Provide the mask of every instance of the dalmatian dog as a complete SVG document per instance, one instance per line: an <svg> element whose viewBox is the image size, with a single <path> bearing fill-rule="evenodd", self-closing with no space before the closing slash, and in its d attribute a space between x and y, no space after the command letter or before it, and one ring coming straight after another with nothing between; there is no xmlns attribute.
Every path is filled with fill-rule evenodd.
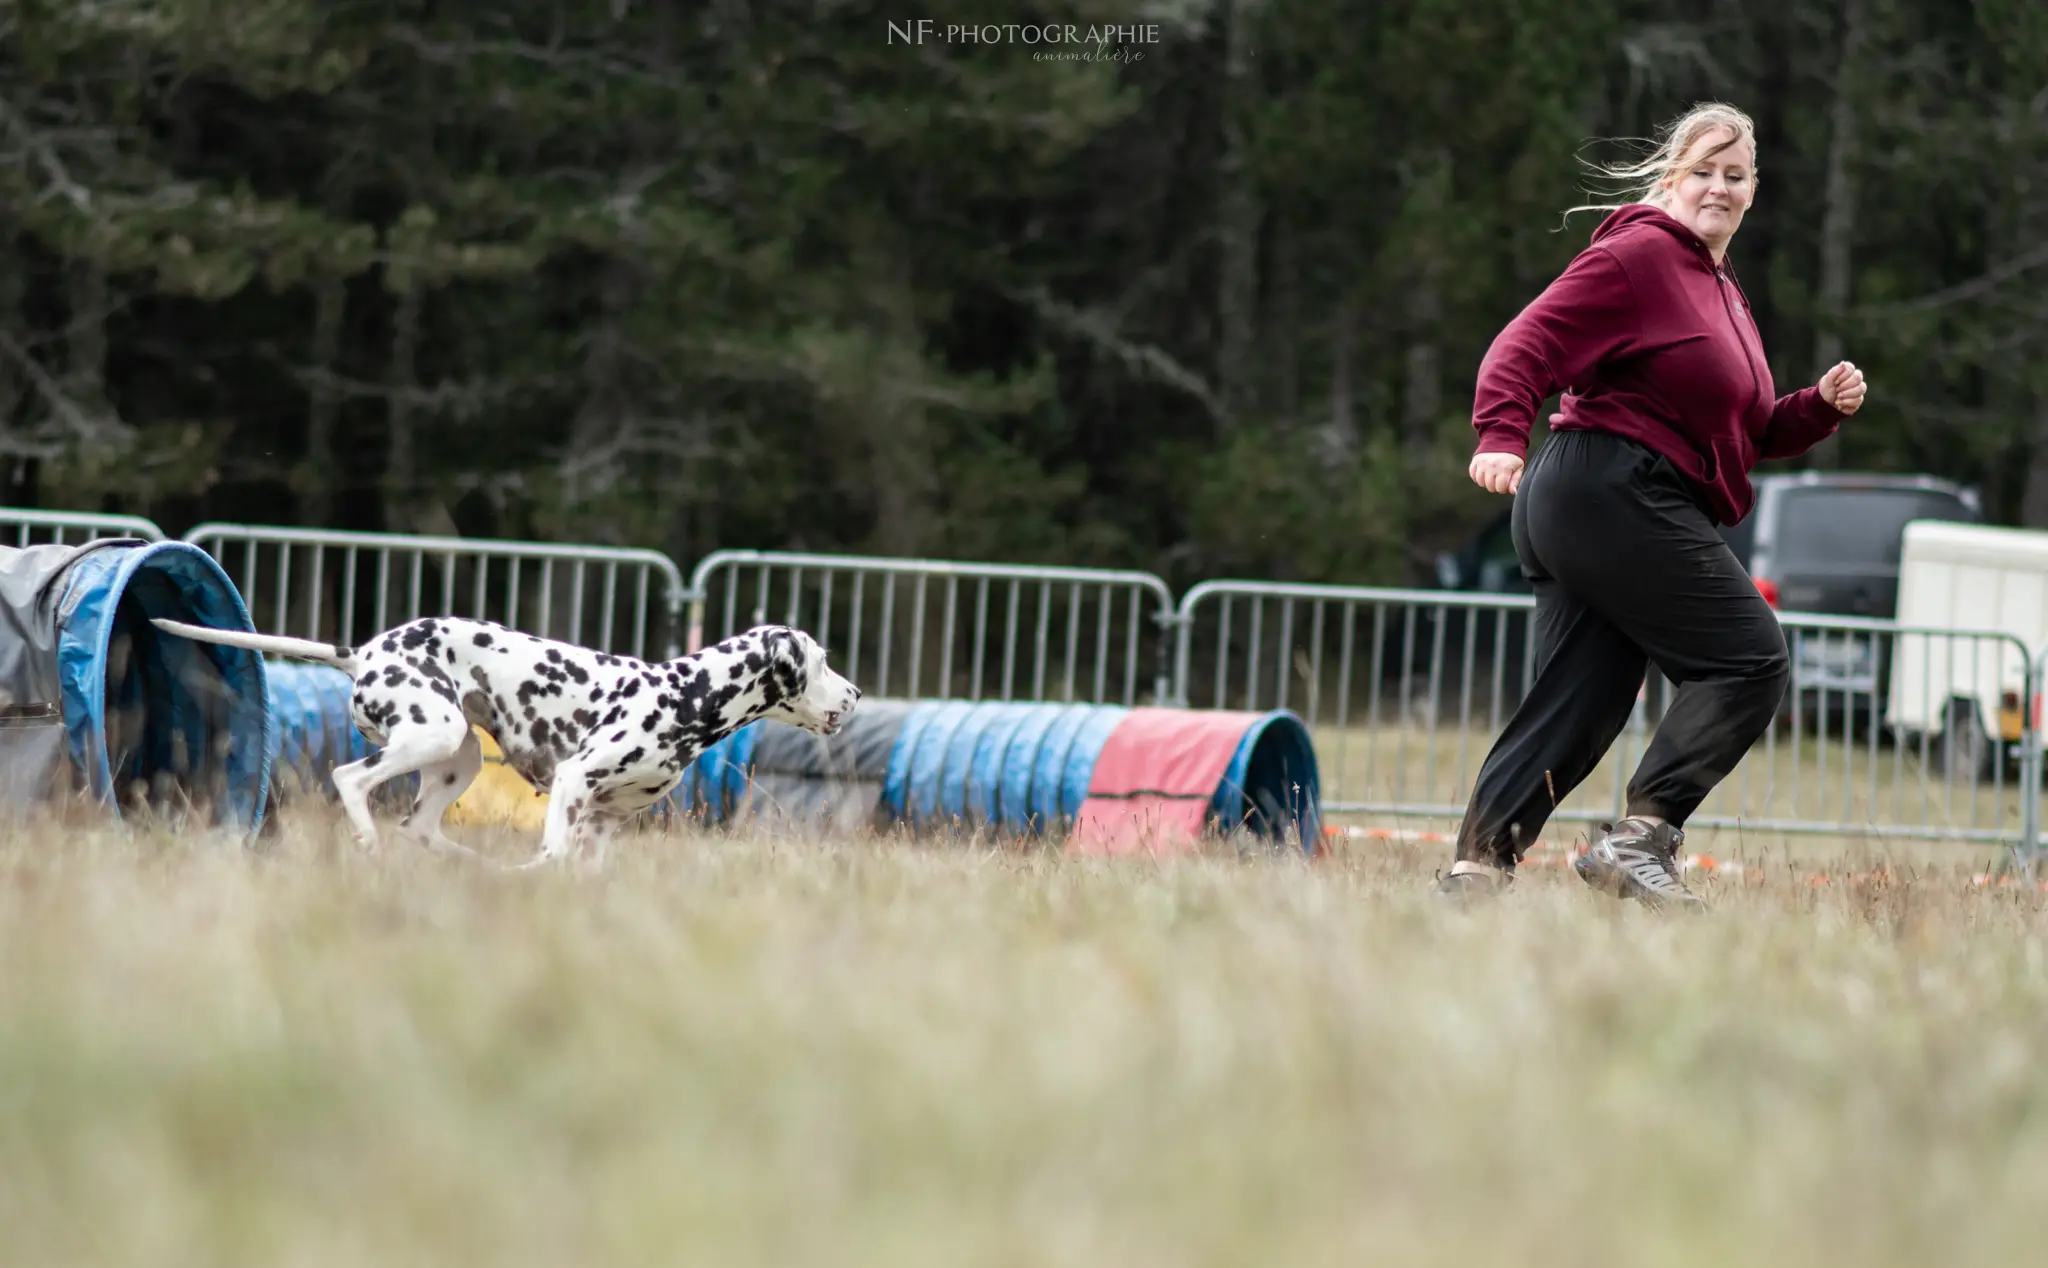
<svg viewBox="0 0 2048 1268"><path fill-rule="evenodd" d="M783 721L823 737L837 734L861 697L859 689L827 665L827 653L810 635L788 626L762 625L679 659L653 663L538 637L486 620L425 616L393 628L359 647L205 627L153 617L156 627L188 639L332 665L351 675L353 722L378 750L333 772L335 788L364 849L378 845L368 795L381 782L419 772L421 793L400 828L430 848L474 855L443 832L442 818L482 770L482 750L473 727L492 735L510 767L550 798L539 852L520 868L536 867L588 850L601 862L617 822L665 798L703 749L756 718Z"/></svg>

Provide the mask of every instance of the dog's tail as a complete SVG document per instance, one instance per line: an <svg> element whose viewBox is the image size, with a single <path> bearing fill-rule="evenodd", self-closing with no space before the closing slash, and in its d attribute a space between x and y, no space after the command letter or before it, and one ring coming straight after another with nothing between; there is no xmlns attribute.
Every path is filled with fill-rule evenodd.
<svg viewBox="0 0 2048 1268"><path fill-rule="evenodd" d="M163 630L192 640L240 648L266 654L324 663L354 674L356 662L352 649L342 645L295 638L199 626L162 618L151 618L151 623Z"/></svg>

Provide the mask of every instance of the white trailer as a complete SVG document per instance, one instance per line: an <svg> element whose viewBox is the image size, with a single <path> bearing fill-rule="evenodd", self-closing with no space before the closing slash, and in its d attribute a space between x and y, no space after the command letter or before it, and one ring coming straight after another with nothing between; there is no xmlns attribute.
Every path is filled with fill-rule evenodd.
<svg viewBox="0 0 2048 1268"><path fill-rule="evenodd" d="M2040 718L2041 685L2035 684L2032 701L2025 700L2028 660L2048 644L2048 532L1939 521L1913 521L1904 528L1896 617L1900 629L1893 650L1885 720L1901 743L1918 741L1924 734L1938 743L1948 767L1958 775L1988 775L2001 745L2020 739L2025 707ZM2008 638L1969 637L1995 633Z"/></svg>

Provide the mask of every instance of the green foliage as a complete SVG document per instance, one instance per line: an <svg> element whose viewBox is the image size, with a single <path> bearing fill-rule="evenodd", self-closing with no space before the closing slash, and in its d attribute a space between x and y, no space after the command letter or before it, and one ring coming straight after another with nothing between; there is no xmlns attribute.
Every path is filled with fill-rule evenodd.
<svg viewBox="0 0 2048 1268"><path fill-rule="evenodd" d="M1641 136L1697 98L1733 98L1761 122L1765 185L1733 255L1759 312L1782 391L1808 382L1824 331L1872 375L1873 396L1833 459L1854 466L1931 470L1983 484L1999 518L2048 517L2048 314L2037 294L2048 267L2047 8L2014 0L1805 0L1787 5L1445 0L1103 0L952 5L921 44L891 29L921 15L862 4L456 3L120 2L19 5L0 20L0 452L47 502L181 517L316 514L349 528L409 528L486 495L496 533L657 545L687 559L726 544L1147 566L1184 581L1222 574L1405 583L1501 507L1464 481L1471 379L1488 342L1585 241L1579 157L1591 137ZM1820 283L1834 104L1844 94L1856 119L1847 309L1830 311ZM1016 32L1023 23L1144 29L1113 60L1049 61ZM947 24L1009 27L1002 43L946 39ZM1838 65L1852 17L1865 50L1852 75Z"/></svg>
<svg viewBox="0 0 2048 1268"><path fill-rule="evenodd" d="M1414 508L1408 465L1397 439L1386 433L1375 434L1356 454L1335 454L1313 433L1295 430L1272 436L1246 429L1215 449L1188 458L1195 474L1190 484L1191 534L1206 569L1224 576L1280 580L1353 579L1367 583L1406 584L1411 565L1404 550L1407 520Z"/></svg>

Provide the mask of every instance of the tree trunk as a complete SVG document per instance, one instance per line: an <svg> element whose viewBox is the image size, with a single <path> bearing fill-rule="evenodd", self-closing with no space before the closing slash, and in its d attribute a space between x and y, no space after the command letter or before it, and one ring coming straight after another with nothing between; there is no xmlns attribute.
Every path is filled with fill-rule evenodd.
<svg viewBox="0 0 2048 1268"><path fill-rule="evenodd" d="M390 349L387 454L384 482L384 520L388 531L411 532L414 507L418 497L417 448L414 398L418 384L416 364L420 333L423 285L414 277L399 294Z"/></svg>
<svg viewBox="0 0 2048 1268"><path fill-rule="evenodd" d="M584 398L570 429L570 444L563 463L565 512L615 481L621 463L616 446L627 423L628 404L622 379L621 326L635 293L635 254L630 248L612 256L605 265L599 293L599 316L583 362ZM614 457L603 457L608 446L613 448Z"/></svg>
<svg viewBox="0 0 2048 1268"><path fill-rule="evenodd" d="M2029 528L2048 528L2048 390L2038 389L2033 394L2033 443L2020 509L2020 525Z"/></svg>
<svg viewBox="0 0 2048 1268"><path fill-rule="evenodd" d="M111 420L112 412L105 385L107 350L105 319L109 308L107 275L103 266L94 261L74 258L66 261L65 274L67 293L66 371L63 383L65 394L98 432Z"/></svg>
<svg viewBox="0 0 2048 1268"><path fill-rule="evenodd" d="M1405 442L1411 452L1424 453L1431 449L1435 427L1441 412L1441 376L1439 347L1433 335L1440 316L1440 287L1432 267L1424 271L1412 296L1412 312L1419 326L1417 336L1408 346L1404 359L1403 428Z"/></svg>
<svg viewBox="0 0 2048 1268"><path fill-rule="evenodd" d="M32 388L11 357L0 357L0 465L0 504L15 506L35 506L39 458L14 446L19 441L10 434L21 416L21 409ZM18 346L26 347L28 342L23 333L22 304L25 289L20 268L0 268L0 334L9 338ZM0 238L0 246L12 257L16 251L15 235L11 227Z"/></svg>
<svg viewBox="0 0 2048 1268"><path fill-rule="evenodd" d="M847 379L841 401L825 406L828 415L846 410L865 451L850 483L872 490L874 552L890 557L927 554L942 532L939 512L941 484L936 455L938 433L925 405L908 389L931 373L923 361L923 338L916 318L914 285L903 247L884 233L866 229L856 247L856 264L867 280L852 324L873 332L877 343L865 365L838 368Z"/></svg>
<svg viewBox="0 0 2048 1268"><path fill-rule="evenodd" d="M1274 316L1271 324L1269 345L1277 371L1279 415L1291 425L1300 415L1301 360L1299 331L1300 313L1300 266L1297 231L1286 220L1276 218L1273 227Z"/></svg>
<svg viewBox="0 0 2048 1268"><path fill-rule="evenodd" d="M12 339L15 344L25 348L29 342L23 335L22 305L26 288L20 267L0 268L0 333ZM17 420L17 414L30 389L26 379L11 358L0 355L0 435L12 429ZM0 234L0 250L10 259L18 259L15 235L11 228Z"/></svg>
<svg viewBox="0 0 2048 1268"><path fill-rule="evenodd" d="M1327 427L1327 445L1334 459L1348 459L1357 452L1359 438L1355 415L1355 397L1353 355L1357 299L1354 295L1347 294L1339 302L1334 316L1332 335L1331 411Z"/></svg>
<svg viewBox="0 0 2048 1268"><path fill-rule="evenodd" d="M314 286L314 322L309 351L314 376L310 385L306 447L299 493L302 521L315 526L335 523L339 460L335 450L336 423L340 408L340 394L333 380L339 362L348 284L338 273L318 273Z"/></svg>
<svg viewBox="0 0 2048 1268"><path fill-rule="evenodd" d="M1425 458L1433 451L1435 430L1442 411L1441 330L1443 318L1443 247L1441 237L1447 207L1453 160L1449 152L1439 148L1421 154L1410 166L1406 232L1398 240L1406 254L1408 343L1403 356L1402 438L1409 454Z"/></svg>
<svg viewBox="0 0 2048 1268"><path fill-rule="evenodd" d="M1823 189L1824 203L1820 249L1820 275L1817 296L1821 328L1816 339L1813 374L1815 379L1842 359L1845 351L1836 324L1849 303L1852 278L1852 245L1858 217L1854 166L1857 156L1856 82L1866 35L1865 0L1843 0L1841 46L1837 67L1831 117L1831 134ZM1814 447L1811 462L1817 468L1833 468L1840 464L1840 433Z"/></svg>
<svg viewBox="0 0 2048 1268"><path fill-rule="evenodd" d="M1257 98L1253 68L1255 11L1261 0L1230 0L1226 18L1224 65L1225 75L1221 107L1223 148L1218 164L1220 190L1218 227L1219 267L1217 383L1219 394L1231 419L1239 419L1252 400L1252 356L1257 296L1257 259L1261 210L1247 162L1250 144L1244 123Z"/></svg>
<svg viewBox="0 0 2048 1268"><path fill-rule="evenodd" d="M1404 357L1402 415L1402 435L1405 449L1416 456L1430 453L1442 406L1440 346L1437 341L1441 319L1442 290L1439 267L1432 253L1426 252L1421 256L1408 298L1412 332Z"/></svg>

